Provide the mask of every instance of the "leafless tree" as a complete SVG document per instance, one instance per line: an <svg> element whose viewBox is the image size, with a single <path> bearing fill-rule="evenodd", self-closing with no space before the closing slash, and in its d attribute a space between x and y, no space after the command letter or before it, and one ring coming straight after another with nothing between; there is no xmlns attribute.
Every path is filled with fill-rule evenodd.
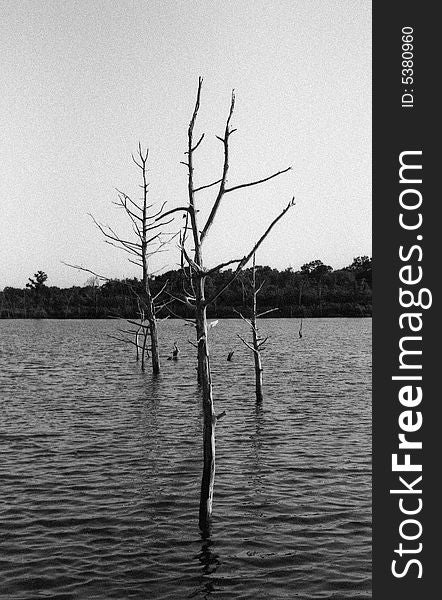
<svg viewBox="0 0 442 600"><path fill-rule="evenodd" d="M140 295L132 286L132 291L137 297L140 322L129 322L136 327L136 330L120 330L120 333L128 334L135 339L121 340L136 346L137 361L141 357L141 366L144 371L147 343L147 338L150 337L150 353L146 353L152 358L152 369L154 374L158 374L160 370L160 359L158 335L158 312L168 304L161 299L167 283L155 295L151 290L151 272L149 268L149 261L151 257L166 250L166 247L175 236L171 233L164 232L164 227L171 223L173 219L163 220L166 201L155 208L154 204L148 204L147 162L149 153L148 149L144 150L139 142L136 155L132 155L132 160L140 171L142 182L140 186L142 190L141 199L136 201L124 192L117 190L118 199L114 204L121 208L129 219L134 237L133 240L122 237L110 226L101 224L91 215L93 222L105 238L105 242L129 254L129 261L142 269L142 291ZM94 271L75 265L68 265L96 275ZM99 274L100 279L108 279Z"/></svg>
<svg viewBox="0 0 442 600"><path fill-rule="evenodd" d="M194 129L200 105L202 78L199 78L197 94L194 108L188 129L188 140L185 165L188 173L188 182L187 186L188 200L187 204L166 212L163 216L168 216L175 212L182 212L185 216L184 226L180 234L181 264L189 267L183 270L188 274L188 289L181 301L193 308L198 354L198 380L201 384L203 404L203 473L201 485L199 523L201 529L206 529L211 521L215 466L215 427L218 419L226 413L216 415L214 408L210 362L208 332L210 328L207 323L206 312L207 306L213 303L235 279L257 250L276 224L294 204L293 198L272 222L247 254L242 257L228 260L211 268L206 268L203 259L203 247L220 205L225 195L241 189L261 184L289 171L291 167L276 172L261 179L233 186L228 186L229 156L229 145L230 137L237 129L232 129L231 124L235 103L235 95L232 91L230 108L223 136L217 137L222 144L224 157L221 176L214 181L204 185L196 185L194 179L194 154L203 141L204 133L195 141L194 136ZM198 223L198 211L196 205L196 196L201 190L216 187L216 193L208 218L202 226ZM233 264L237 265L228 281L209 298L206 298L205 287L206 279L223 268ZM189 238L191 245L190 252L187 249Z"/></svg>
<svg viewBox="0 0 442 600"><path fill-rule="evenodd" d="M253 352L255 373L255 390L257 402L262 402L263 398L263 372L261 356L261 350L263 350L268 340L268 337L262 338L259 334L257 322L258 318L277 310L279 308L273 308L260 313L257 312L257 297L265 282L261 282L257 288L256 277L255 254L253 258L251 287L252 295L252 299L251 314L250 318L246 318L243 314L237 311L239 315L248 325L251 329L252 337L252 343L250 343L241 336L237 334L243 343Z"/></svg>

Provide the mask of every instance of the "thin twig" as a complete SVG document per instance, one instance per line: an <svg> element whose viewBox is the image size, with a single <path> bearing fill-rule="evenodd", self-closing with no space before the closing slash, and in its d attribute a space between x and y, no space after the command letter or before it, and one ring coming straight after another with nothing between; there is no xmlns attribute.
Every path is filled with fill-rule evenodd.
<svg viewBox="0 0 442 600"><path fill-rule="evenodd" d="M225 189L225 193L227 193L240 189L260 184L268 181L278 176L287 172L293 168L290 165L288 168L284 169L273 174L267 177L260 180L256 180L251 182L230 187Z"/></svg>

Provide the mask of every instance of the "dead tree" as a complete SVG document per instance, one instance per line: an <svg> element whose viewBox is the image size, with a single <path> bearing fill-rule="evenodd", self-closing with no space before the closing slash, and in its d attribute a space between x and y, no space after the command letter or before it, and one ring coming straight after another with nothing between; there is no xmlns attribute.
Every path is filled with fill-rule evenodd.
<svg viewBox="0 0 442 600"><path fill-rule="evenodd" d="M141 172L141 182L142 195L140 200L136 201L124 192L117 190L119 200L113 203L122 209L130 221L135 241L121 237L111 226L101 224L91 215L93 222L103 235L107 243L131 255L128 261L142 268L142 290L141 294L136 293L132 285L132 291L137 296L139 311L140 322L135 324L137 330L120 331L135 337L135 341L128 340L136 346L137 360L139 360L141 349L141 364L143 370L148 335L150 339L150 355L152 359L152 369L154 374L158 374L160 370L160 359L158 335L158 312L168 304L159 300L165 289L167 282L158 293L153 294L151 287L151 272L149 268L149 261L151 257L163 252L175 235L164 232L163 228L174 220L163 220L166 201L158 208L148 202L147 162L149 153L148 149L144 150L139 142L136 156L132 155L132 160ZM74 265L69 265L96 275L93 271ZM139 345L140 332L143 332L143 345Z"/></svg>
<svg viewBox="0 0 442 600"><path fill-rule="evenodd" d="M279 308L273 308L257 314L257 297L264 284L264 280L257 288L256 277L255 254L253 258L251 287L252 295L252 299L251 314L250 318L243 317L243 314L237 311L239 315L248 325L251 329L252 337L252 343L250 343L241 336L237 334L243 343L253 352L255 373L255 385L256 401L259 403L263 401L263 372L261 356L261 350L263 350L268 340L268 337L262 338L259 334L257 322L258 318L277 310Z"/></svg>
<svg viewBox="0 0 442 600"><path fill-rule="evenodd" d="M198 356L198 378L202 391L203 413L203 472L201 485L199 519L200 528L204 530L209 526L212 508L215 467L215 427L218 419L226 413L216 415L214 408L209 350L208 329L206 314L207 306L213 303L235 279L257 250L276 224L294 204L294 198L271 223L250 251L242 257L228 260L211 268L206 268L203 259L203 246L224 196L240 189L260 184L290 170L291 166L259 180L232 186L228 186L229 154L229 145L230 137L236 130L230 127L235 103L235 95L232 91L230 108L223 136L218 138L222 144L224 156L221 178L204 185L196 185L194 179L194 155L204 138L204 132L195 142L194 129L200 105L202 78L199 78L197 94L194 109L188 128L187 159L182 163L187 167L188 177L187 191L189 203L166 212L163 216L169 215L175 212L183 212L185 216L185 224L180 235L181 263L183 267L187 262L188 283L189 287L181 301L192 308L194 315L193 323L196 330L196 341ZM202 190L213 187L217 189L211 210L206 221L201 227L197 218L196 195ZM205 284L207 278L223 268L233 264L237 265L227 282L210 297L206 299ZM188 237L192 245L191 250L187 250Z"/></svg>
<svg viewBox="0 0 442 600"><path fill-rule="evenodd" d="M141 360L141 369L144 373L145 369L146 358L150 358L147 342L150 334L150 326L146 319L144 310L140 307L140 300L138 296L138 310L139 322L127 319L127 323L134 327L130 329L126 329L118 328L119 333L130 337L121 337L108 334L108 337L118 340L124 343L134 345L136 350L136 360L137 362Z"/></svg>

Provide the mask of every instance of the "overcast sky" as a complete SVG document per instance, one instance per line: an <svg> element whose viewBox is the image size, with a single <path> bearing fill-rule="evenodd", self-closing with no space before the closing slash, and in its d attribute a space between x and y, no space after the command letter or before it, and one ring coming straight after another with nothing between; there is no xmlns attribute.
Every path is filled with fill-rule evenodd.
<svg viewBox="0 0 442 600"><path fill-rule="evenodd" d="M195 178L199 186L219 178L223 148L215 136L223 133L233 87L237 100L232 126L239 130L231 137L230 186L258 179L293 164L292 171L260 186L228 194L207 239L206 260L209 265L243 255L294 193L297 203L269 236L259 253L257 262L279 268L298 267L316 257L337 268L350 264L354 256L371 253L371 5L367 0L222 0L2 0L0 8L1 67L0 122L0 286L21 286L40 268L48 274L48 285L82 285L88 276L63 266L62 261L80 264L110 277L139 276L137 267L127 262L127 255L105 244L87 213L127 235L129 226L114 204L116 186L137 198L139 179L130 157L139 140L150 148L149 172L151 201L167 201L170 208L186 202L186 170L183 164L188 123L192 112L199 74L204 77L200 115L194 132L207 134L196 155ZM175 268L179 257L176 247L156 260L152 268ZM213 195L211 189L198 195L201 221L210 207Z"/></svg>

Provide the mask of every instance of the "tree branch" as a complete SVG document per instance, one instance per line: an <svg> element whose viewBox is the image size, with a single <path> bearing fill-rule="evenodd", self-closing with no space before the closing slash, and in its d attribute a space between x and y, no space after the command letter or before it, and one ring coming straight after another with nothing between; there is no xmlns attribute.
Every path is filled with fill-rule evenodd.
<svg viewBox="0 0 442 600"><path fill-rule="evenodd" d="M163 292L166 288L169 280L166 280L165 284L163 286L158 293L154 296L153 295L152 301L154 302Z"/></svg>
<svg viewBox="0 0 442 600"><path fill-rule="evenodd" d="M142 207L141 207L126 194L117 188L115 188L118 194L122 196L132 204L141 212L142 212Z"/></svg>
<svg viewBox="0 0 442 600"><path fill-rule="evenodd" d="M116 243L109 241L111 240L104 240L105 242L106 243L120 250L122 250L140 257L142 256L141 252L139 252L136 250L125 246L122 242L118 242L122 245L118 246Z"/></svg>
<svg viewBox="0 0 442 600"><path fill-rule="evenodd" d="M205 189L209 188L218 184L223 180L221 179L206 185L204 185L194 189L193 191L194 193L202 190Z"/></svg>
<svg viewBox="0 0 442 600"><path fill-rule="evenodd" d="M238 334L237 333L237 337L251 350L255 353L258 351L254 348L254 347Z"/></svg>
<svg viewBox="0 0 442 600"><path fill-rule="evenodd" d="M93 215L89 213L89 215L92 219L94 223L103 235L107 238L126 246L133 246L141 248L141 244L127 240L121 239L110 226L106 226L111 233L106 232L104 226L97 222Z"/></svg>
<svg viewBox="0 0 442 600"><path fill-rule="evenodd" d="M162 218L166 215L164 214L162 214L163 209L167 202L168 201L164 201L160 209L157 213L154 214L149 216L149 220L152 220L160 215L162 215L158 218ZM157 218L156 220L158 220Z"/></svg>
<svg viewBox="0 0 442 600"><path fill-rule="evenodd" d="M135 219L139 221L142 222L142 218L138 215L129 209L126 202L123 197L119 196L119 202L113 202L113 205L114 204L120 208L123 208L126 212L131 218L132 219L130 220Z"/></svg>
<svg viewBox="0 0 442 600"><path fill-rule="evenodd" d="M171 303L175 300L172 299L159 305L155 305L155 311L156 313L159 312L165 308ZM169 317L165 317L165 319L167 318Z"/></svg>
<svg viewBox="0 0 442 600"><path fill-rule="evenodd" d="M241 270L255 253L266 238L270 232L276 224L286 213L294 204L294 196L289 203L275 219L274 219L265 232L257 242L250 252L241 260L237 268L231 277L227 282L211 299L207 301L207 304L214 302L229 286L236 278Z"/></svg>
<svg viewBox="0 0 442 600"><path fill-rule="evenodd" d="M193 309L195 308L194 305L189 302L187 298L185 299L180 298L176 296L175 296L169 292L166 292L170 297L179 302L180 302L188 307L192 308Z"/></svg>
<svg viewBox="0 0 442 600"><path fill-rule="evenodd" d="M137 266L142 267L142 265L141 261L139 261L128 259L129 262Z"/></svg>
<svg viewBox="0 0 442 600"><path fill-rule="evenodd" d="M258 342L258 349L259 349L264 346L264 345L267 341L269 339L268 336L266 338Z"/></svg>
<svg viewBox="0 0 442 600"><path fill-rule="evenodd" d="M244 320L253 330L254 328L251 321L242 315L242 313L238 311L234 308L233 307L233 311L240 316L240 318Z"/></svg>
<svg viewBox="0 0 442 600"><path fill-rule="evenodd" d="M155 221L157 221L166 216L175 212L180 211L185 211L189 213L191 212L191 207L179 207L172 209L162 214L159 218L155 219Z"/></svg>
<svg viewBox="0 0 442 600"><path fill-rule="evenodd" d="M208 232L208 231L212 224L225 191L225 188L229 166L229 137L232 132L230 129L230 122L233 114L235 103L235 96L234 91L232 91L230 108L228 117L226 123L224 138L220 138L224 146L224 158L222 176L220 181L220 185L217 196L213 205L211 211L202 231L200 236L201 244Z"/></svg>
<svg viewBox="0 0 442 600"><path fill-rule="evenodd" d="M266 314L279 310L279 308L277 307L265 311L256 315L257 318L261 317Z"/></svg>
<svg viewBox="0 0 442 600"><path fill-rule="evenodd" d="M191 148L191 151L194 152L199 146L204 138L205 134L203 132L199 140L196 144L196 145ZM188 154L188 152L185 152L185 154Z"/></svg>
<svg viewBox="0 0 442 600"><path fill-rule="evenodd" d="M191 268L195 271L199 273L202 273L203 271L196 262L192 260L185 249L184 245L182 245L180 249L182 254L188 263Z"/></svg>
<svg viewBox="0 0 442 600"><path fill-rule="evenodd" d="M190 214L192 234L193 235L195 251L195 261L197 264L201 264L200 246L200 239L198 233L198 228L194 201L193 166L193 150L194 146L193 141L193 132L199 109L203 78L199 77L197 95L192 116L188 129L188 147L187 151L188 157L188 192L189 206L191 209Z"/></svg>
<svg viewBox="0 0 442 600"><path fill-rule="evenodd" d="M100 279L104 281L112 281L112 279L101 275L91 270L81 266L68 263L64 261L61 261L64 265L78 270L92 274Z"/></svg>
<svg viewBox="0 0 442 600"><path fill-rule="evenodd" d="M211 275L216 272L229 265L232 264L241 262L242 258L238 259L233 259L220 264L212 268L207 271L207 275Z"/></svg>
<svg viewBox="0 0 442 600"><path fill-rule="evenodd" d="M187 323L190 324L195 327L195 321L182 317L173 312L168 306L167 309L172 315L173 316L178 319L183 320Z"/></svg>
<svg viewBox="0 0 442 600"><path fill-rule="evenodd" d="M277 172L265 178L247 183L234 186L224 189L225 193L231 192L240 189L260 184L270 180L282 174L287 172L293 168L290 165L289 167L283 170Z"/></svg>
<svg viewBox="0 0 442 600"><path fill-rule="evenodd" d="M158 228L158 227L162 227L169 224L173 222L173 219L172 219L165 222L163 222L156 225L151 225L146 227L145 231L147 232ZM162 216L161 218L163 218Z"/></svg>

